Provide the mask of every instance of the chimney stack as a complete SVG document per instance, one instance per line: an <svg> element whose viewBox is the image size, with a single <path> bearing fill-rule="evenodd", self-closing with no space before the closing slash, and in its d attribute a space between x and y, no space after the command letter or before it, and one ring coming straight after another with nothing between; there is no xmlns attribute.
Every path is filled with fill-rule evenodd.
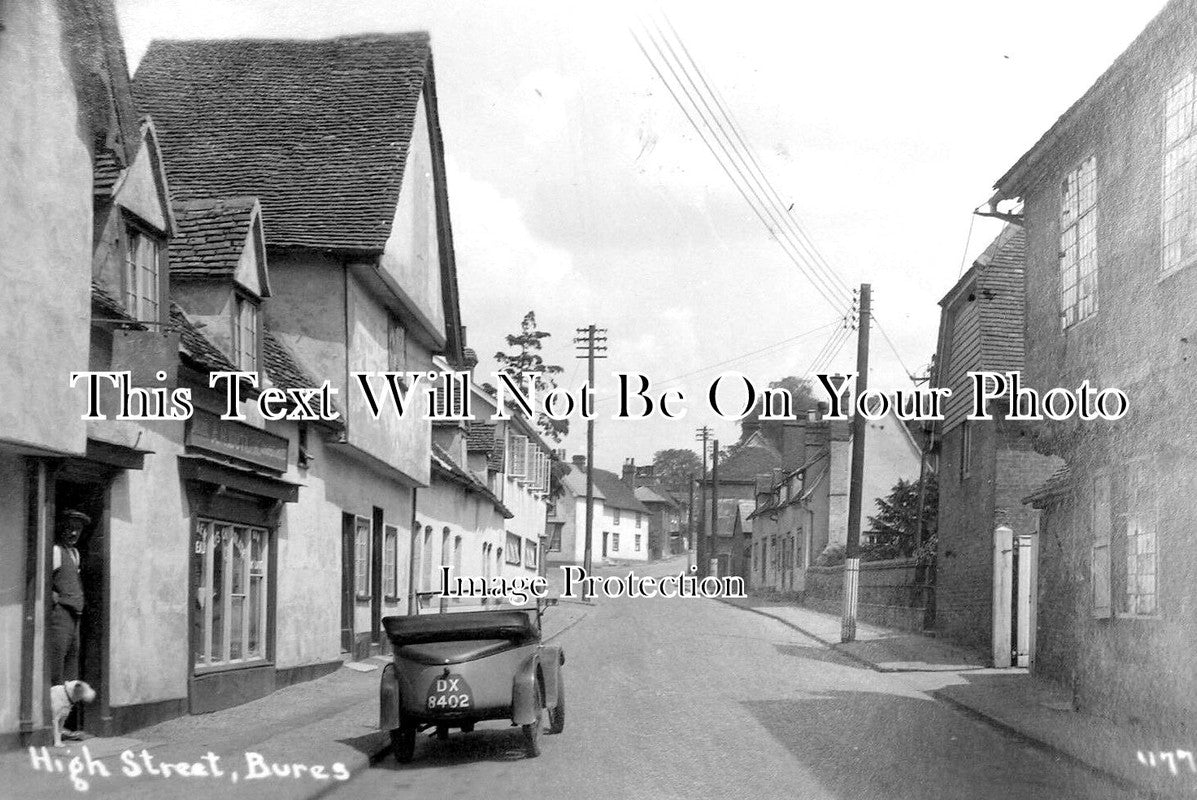
<svg viewBox="0 0 1197 800"><path fill-rule="evenodd" d="M572 458L572 463L576 466L580 468L585 469L587 460L585 455L574 455Z"/></svg>
<svg viewBox="0 0 1197 800"><path fill-rule="evenodd" d="M625 484L631 488L635 489L635 463L633 458L625 459L622 469L622 479Z"/></svg>

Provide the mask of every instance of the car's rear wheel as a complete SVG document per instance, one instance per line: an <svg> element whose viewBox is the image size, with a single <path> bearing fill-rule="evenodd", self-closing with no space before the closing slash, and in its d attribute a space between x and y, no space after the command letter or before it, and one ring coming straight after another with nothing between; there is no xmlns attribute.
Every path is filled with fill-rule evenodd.
<svg viewBox="0 0 1197 800"><path fill-rule="evenodd" d="M522 726L526 757L533 758L540 756L540 737L542 725L543 693L539 681L536 682L535 699L536 718L534 722Z"/></svg>
<svg viewBox="0 0 1197 800"><path fill-rule="evenodd" d="M556 708L549 710L550 733L559 734L564 730L566 717L565 693L564 678L559 672L558 677L558 695Z"/></svg>
<svg viewBox="0 0 1197 800"><path fill-rule="evenodd" d="M400 763L409 763L413 760L416 735L416 725L404 722L400 727L390 731L392 750L396 761Z"/></svg>

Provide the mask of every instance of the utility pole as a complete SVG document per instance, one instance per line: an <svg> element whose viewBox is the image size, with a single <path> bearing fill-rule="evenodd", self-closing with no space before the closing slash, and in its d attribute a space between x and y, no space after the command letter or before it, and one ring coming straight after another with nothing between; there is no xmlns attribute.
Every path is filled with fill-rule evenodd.
<svg viewBox="0 0 1197 800"><path fill-rule="evenodd" d="M702 470L699 486L699 513L697 518L698 522L693 533L695 543L696 563L700 576L704 574L706 553L705 528L705 483L707 472L707 453L708 441L712 431L708 426L703 426L696 431L696 439L702 441Z"/></svg>
<svg viewBox="0 0 1197 800"><path fill-rule="evenodd" d="M841 641L845 643L855 641L859 585L859 555L865 438L867 422L857 408L853 414L851 426L852 439L847 539L845 552L843 606ZM871 302L871 284L862 284L860 288L860 308L858 324L857 371L855 394L857 401L867 391L869 337Z"/></svg>
<svg viewBox="0 0 1197 800"><path fill-rule="evenodd" d="M711 539L708 543L706 559L700 567L700 577L705 577L709 574L710 552L710 546L715 545L715 538L718 534L717 523L718 496L719 492L718 479L719 442L714 439L712 451L712 461L711 478L712 482L711 509L711 526L710 533Z"/></svg>
<svg viewBox="0 0 1197 800"><path fill-rule="evenodd" d="M592 571L593 510L594 502L594 489L592 473L594 466L594 444L595 424L592 412L587 421L586 488L586 503L584 560L583 567L589 575ZM577 349L580 353L576 358L585 358L588 362L588 388L593 393L595 382L595 359L606 358L606 329L601 329L592 324L584 328L576 328L577 335L574 340ZM589 592L585 595L589 600Z"/></svg>
<svg viewBox="0 0 1197 800"><path fill-rule="evenodd" d="M696 546L694 536L694 499L695 477L692 473L688 480L689 488L689 500L687 525L688 547L688 553L692 555L696 554Z"/></svg>

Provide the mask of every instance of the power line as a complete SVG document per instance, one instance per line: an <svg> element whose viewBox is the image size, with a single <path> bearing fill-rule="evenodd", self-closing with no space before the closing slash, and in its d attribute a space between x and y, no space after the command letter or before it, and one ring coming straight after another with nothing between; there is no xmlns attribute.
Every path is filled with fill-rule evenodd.
<svg viewBox="0 0 1197 800"><path fill-rule="evenodd" d="M654 385L666 385L682 379L743 360L747 358L773 350L834 326L842 325L842 320L837 320L774 343L753 351L736 356L723 361L710 364L680 375L654 383ZM596 404L616 399L619 395L611 395L596 400Z"/></svg>
<svg viewBox="0 0 1197 800"><path fill-rule="evenodd" d="M834 300L796 255L796 247L793 253L787 240L780 237L774 227L749 194L751 186L746 190L733 174L733 168L747 186L747 180L734 164L730 166L719 154L711 140L727 153L727 148L715 134L704 116L702 127L665 76L657 62L649 53L640 37L634 29L629 29L641 51L691 125L743 198L790 259L816 290L832 308L840 312L844 310L842 300ZM654 38L646 32L646 36L653 45L683 92L694 106L695 112L702 116L698 106L679 77L676 70ZM709 135L702 130L705 125Z"/></svg>
<svg viewBox="0 0 1197 800"><path fill-rule="evenodd" d="M851 290L847 283L832 269L829 263L792 213L791 209L781 210L784 204L775 188L762 169L753 149L746 140L741 127L728 110L726 103L717 89L711 85L667 15L662 12L662 16L671 33L734 134L743 153L749 160L770 194L775 208L803 243L815 266L823 269L824 273L846 293Z"/></svg>

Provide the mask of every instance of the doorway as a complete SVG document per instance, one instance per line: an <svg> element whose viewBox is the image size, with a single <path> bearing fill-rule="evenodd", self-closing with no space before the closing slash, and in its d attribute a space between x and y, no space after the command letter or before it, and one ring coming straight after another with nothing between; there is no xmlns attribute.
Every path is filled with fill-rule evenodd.
<svg viewBox="0 0 1197 800"><path fill-rule="evenodd" d="M85 526L76 545L79 555L79 568L84 600L84 606L79 622L78 674L74 676L88 683L97 693L97 703L90 705L76 704L66 724L67 729L82 730L95 735L107 735L106 724L111 721L107 674L107 663L110 595L108 559L110 550L106 535L105 514L109 480L101 477L89 478L68 467L64 469L66 476L55 481L55 532L63 511L71 509L83 512L91 521Z"/></svg>

